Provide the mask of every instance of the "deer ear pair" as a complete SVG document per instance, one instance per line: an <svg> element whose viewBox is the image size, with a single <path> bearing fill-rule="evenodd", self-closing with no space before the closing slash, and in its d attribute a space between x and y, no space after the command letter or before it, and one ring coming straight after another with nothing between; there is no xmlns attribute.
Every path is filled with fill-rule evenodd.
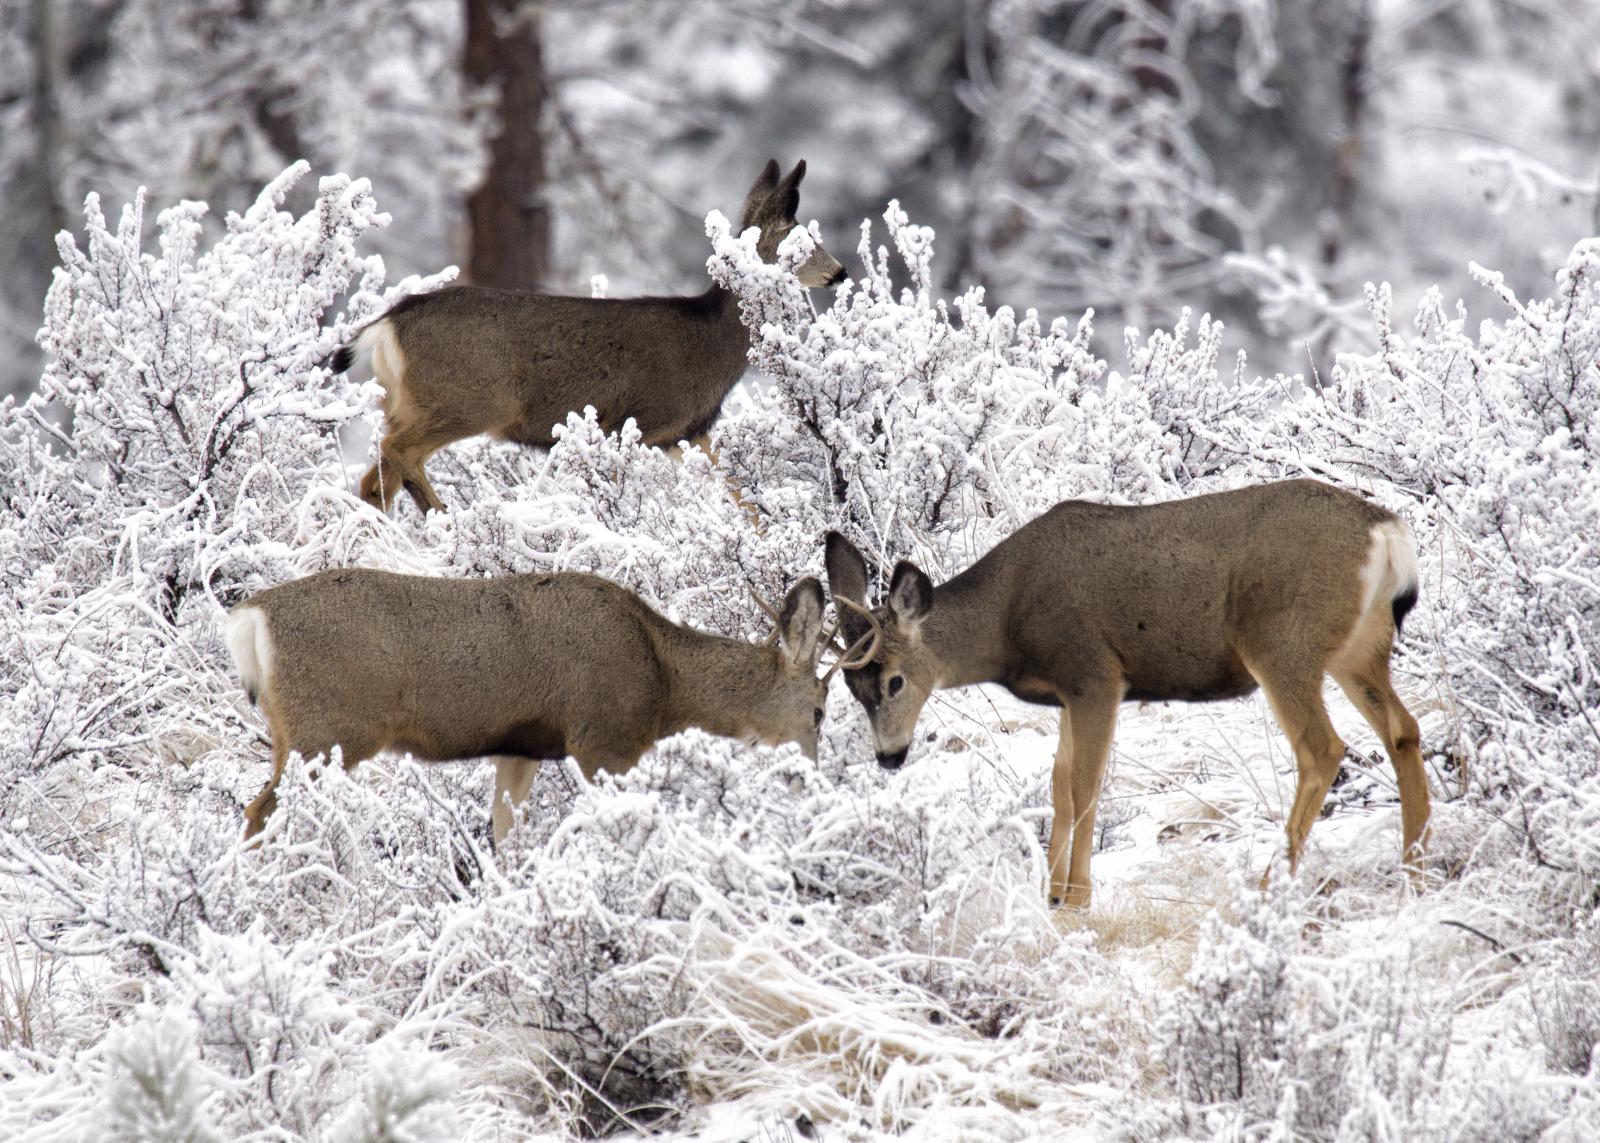
<svg viewBox="0 0 1600 1143"><path fill-rule="evenodd" d="M799 187L805 176L806 164L804 159L799 160L791 172L780 179L780 168L776 160L769 160L747 195L744 211L746 219L750 218L757 206L772 205L769 200L776 199L776 204L784 215L792 217L799 206Z"/></svg>
<svg viewBox="0 0 1600 1143"><path fill-rule="evenodd" d="M929 577L913 563L902 560L897 564L891 577L887 601L889 609L901 631L911 633L925 617L933 606L933 585ZM829 531L825 544L825 564L831 593L837 601L841 596L859 605L866 605L868 575L865 559L855 545L840 533ZM853 639L852 628L864 629L864 620L846 621L846 631Z"/></svg>

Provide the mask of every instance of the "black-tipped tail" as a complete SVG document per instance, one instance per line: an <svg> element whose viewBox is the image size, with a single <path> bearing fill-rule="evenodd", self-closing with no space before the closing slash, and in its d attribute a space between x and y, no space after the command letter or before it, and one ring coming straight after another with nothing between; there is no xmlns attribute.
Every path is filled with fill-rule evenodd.
<svg viewBox="0 0 1600 1143"><path fill-rule="evenodd" d="M347 345L339 348L330 359L330 368L335 373L345 373L354 363L356 353L353 346Z"/></svg>
<svg viewBox="0 0 1600 1143"><path fill-rule="evenodd" d="M1415 605L1418 599L1418 594L1416 586L1412 585L1392 600L1392 611L1395 629L1398 634L1401 630L1404 620Z"/></svg>

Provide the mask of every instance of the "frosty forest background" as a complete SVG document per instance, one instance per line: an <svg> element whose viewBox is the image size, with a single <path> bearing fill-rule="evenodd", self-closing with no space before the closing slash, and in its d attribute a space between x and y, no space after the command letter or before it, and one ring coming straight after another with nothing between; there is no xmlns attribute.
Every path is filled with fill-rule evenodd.
<svg viewBox="0 0 1600 1143"><path fill-rule="evenodd" d="M1600 1140L1600 7L1586 0L1150 0L343 0L11 0L0 7L0 370L0 696L0 1138L23 1140L556 1140L620 1132L688 1139ZM1415 884L1398 863L1398 795L1377 739L1330 685L1332 719L1352 748L1298 876L1257 880L1280 852L1294 760L1263 700L1123 708L1102 807L1091 909L1051 912L1041 893L1056 713L984 687L936 694L904 771L879 771L861 709L834 684L819 759L687 732L592 786L549 764L508 844L489 844L489 766L380 757L352 772L295 757L261 847L241 848L242 810L268 775L266 729L238 686L221 635L226 609L266 586L342 564L460 577L561 568L606 574L683 623L755 641L770 628L747 588L771 597L822 566L822 534L839 528L884 568L911 557L941 581L1064 497L1141 504L1305 474L1363 493L1409 520L1422 558L1421 597L1395 653L1397 689L1421 723L1434 807L1430 854ZM449 513L377 512L355 495L382 420L367 373L330 374L326 358L396 299L453 279L572 293L701 292L708 272L742 299L753 369L703 451L674 458L575 410L549 453L479 439L449 447L428 466ZM774 267L728 222L764 161L808 161L798 229ZM808 295L790 273L820 237L852 280Z"/></svg>

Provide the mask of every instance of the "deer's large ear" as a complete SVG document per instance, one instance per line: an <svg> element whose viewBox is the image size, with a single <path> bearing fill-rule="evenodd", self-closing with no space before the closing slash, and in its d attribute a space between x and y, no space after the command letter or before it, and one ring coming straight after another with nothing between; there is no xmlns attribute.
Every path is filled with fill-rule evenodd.
<svg viewBox="0 0 1600 1143"><path fill-rule="evenodd" d="M814 664L824 624L826 602L822 587L816 578L808 576L800 580L788 593L779 614L779 630L780 646L791 664L809 669Z"/></svg>
<svg viewBox="0 0 1600 1143"><path fill-rule="evenodd" d="M769 159L757 179L748 192L743 206L741 220L741 231L755 224L755 215L779 183L780 167L775 159Z"/></svg>
<svg viewBox="0 0 1600 1143"><path fill-rule="evenodd" d="M799 187L806 174L806 162L801 158L792 171L771 191L771 202L782 214L785 218L793 218L798 210L799 204Z"/></svg>
<svg viewBox="0 0 1600 1143"><path fill-rule="evenodd" d="M913 631L930 610L933 604L933 585L929 577L919 568L908 561L901 561L896 565L891 579L888 600L890 610L902 630Z"/></svg>
<svg viewBox="0 0 1600 1143"><path fill-rule="evenodd" d="M856 546L840 533L831 530L826 536L825 549L825 565L830 594L836 599L843 597L860 606L867 607L867 570L864 558ZM852 643L861 637L869 627L867 621L850 609L840 606L838 610L840 627L845 634L847 643Z"/></svg>

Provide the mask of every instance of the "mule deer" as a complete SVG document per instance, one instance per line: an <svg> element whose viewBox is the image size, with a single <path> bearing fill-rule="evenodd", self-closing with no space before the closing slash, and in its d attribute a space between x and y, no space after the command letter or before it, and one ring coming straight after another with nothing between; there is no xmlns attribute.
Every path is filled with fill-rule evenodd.
<svg viewBox="0 0 1600 1143"><path fill-rule="evenodd" d="M532 574L470 580L424 577L355 568L326 571L260 592L229 612L227 642L247 692L265 714L272 742L272 777L246 810L246 838L256 835L275 806L275 791L289 751L309 756L340 747L346 769L387 748L435 761L496 757L493 836L502 841L511 823L512 807L526 799L539 761L573 756L589 779L602 768L626 771L654 741L689 727L755 742L795 742L814 759L828 680L860 647L816 678L826 600L817 579L806 577L788 593L768 642L758 645L701 632L666 620L633 593L607 580L582 573Z"/></svg>
<svg viewBox="0 0 1600 1143"><path fill-rule="evenodd" d="M919 713L933 689L996 681L1025 701L1062 707L1059 742L1052 775L1053 820L1048 850L1051 903L1088 904L1095 815L1119 704L1124 700L1205 701L1242 696L1261 686L1295 753L1299 779L1286 827L1290 867L1296 864L1345 751L1322 702L1323 677L1330 673L1380 736L1398 777L1402 816L1402 859L1411 864L1423 853L1429 799L1416 722L1391 687L1389 661L1395 634L1417 597L1416 551L1409 528L1395 515L1352 494L1312 480L1295 480L1141 507L1066 501L1019 529L965 571L937 588L912 562L894 568L885 605L866 609L867 569L861 553L837 532L826 537L826 573L846 633L870 636L868 663L846 672L848 686L869 715L879 764L893 770L904 764Z"/></svg>
<svg viewBox="0 0 1600 1143"><path fill-rule="evenodd" d="M613 432L632 416L648 445L669 446L703 437L719 416L724 399L746 370L749 341L736 294L715 283L702 295L605 299L560 296L459 285L402 299L333 356L332 369L345 372L360 351L370 351L375 378L383 389L386 427L378 459L359 486L362 499L386 512L402 486L423 511L444 509L423 469L428 457L447 444L481 434L532 446L551 447L554 427L570 412L594 406L603 427ZM782 179L776 161L769 162L745 198L740 229L759 228L758 253L774 263L779 245L795 226L804 160ZM846 270L819 245L798 271L800 283L817 289L843 280Z"/></svg>

